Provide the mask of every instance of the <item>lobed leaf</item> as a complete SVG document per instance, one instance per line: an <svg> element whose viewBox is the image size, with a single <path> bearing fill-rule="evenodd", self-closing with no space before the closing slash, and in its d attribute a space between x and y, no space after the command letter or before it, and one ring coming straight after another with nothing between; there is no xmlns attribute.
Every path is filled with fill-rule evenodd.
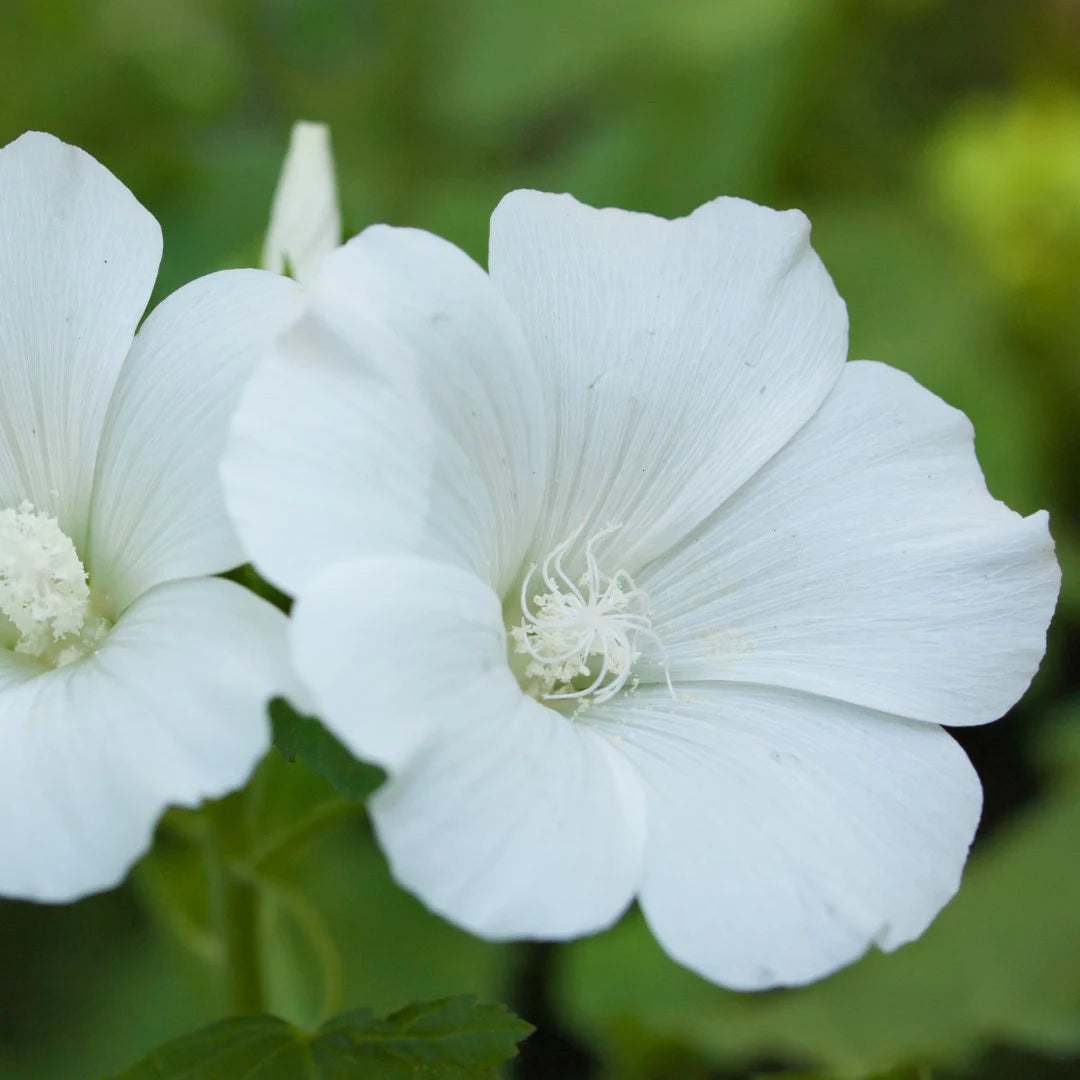
<svg viewBox="0 0 1080 1080"><path fill-rule="evenodd" d="M382 1019L363 1008L336 1016L311 1035L279 1018L268 1016L228 1019L169 1043L110 1080L353 1080L495 1080L495 1068L515 1057L517 1044L533 1029L502 1006L477 1004L472 997L464 996L411 1005Z"/></svg>
<svg viewBox="0 0 1080 1080"><path fill-rule="evenodd" d="M283 698L275 698L270 704L269 709L275 744L282 755L290 762L299 760L318 775L329 781L339 793L351 799L362 799L374 793L386 776L377 766L357 760L349 751L317 718L300 714Z"/></svg>

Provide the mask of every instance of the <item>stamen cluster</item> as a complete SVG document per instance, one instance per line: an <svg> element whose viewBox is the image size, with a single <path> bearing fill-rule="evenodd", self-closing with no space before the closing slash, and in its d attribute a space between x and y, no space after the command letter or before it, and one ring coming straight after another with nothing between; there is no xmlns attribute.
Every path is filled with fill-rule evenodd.
<svg viewBox="0 0 1080 1080"><path fill-rule="evenodd" d="M19 634L13 651L61 666L80 658L97 646L107 629L105 620L90 612L90 592L85 569L70 538L63 532L55 518L24 501L15 509L0 510L0 610Z"/></svg>
<svg viewBox="0 0 1080 1080"><path fill-rule="evenodd" d="M611 526L590 537L585 549L586 572L574 581L562 563L578 532L554 548L539 567L534 563L523 578L520 596L523 622L509 631L516 653L530 657L524 675L534 681L536 695L546 700L592 698L597 702L609 700L630 681L634 662L639 658L637 639L643 635L659 643L650 623L647 594L636 587L628 572L621 569L609 576L601 573L595 552L597 543L619 527ZM547 591L530 598L530 586L538 569ZM590 679L586 686L575 689L575 680Z"/></svg>

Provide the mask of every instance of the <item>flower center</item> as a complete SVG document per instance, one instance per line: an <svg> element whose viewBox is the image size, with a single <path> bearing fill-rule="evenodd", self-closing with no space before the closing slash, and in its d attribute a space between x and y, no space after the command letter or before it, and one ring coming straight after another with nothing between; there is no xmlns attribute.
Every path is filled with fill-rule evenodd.
<svg viewBox="0 0 1080 1080"><path fill-rule="evenodd" d="M109 627L107 620L91 611L91 600L86 571L71 540L59 527L57 520L24 500L17 509L0 509L0 611L17 633L14 651L59 667L79 659L91 652L100 644Z"/></svg>
<svg viewBox="0 0 1080 1080"><path fill-rule="evenodd" d="M585 550L586 571L575 582L564 569L563 560L577 533L556 547L539 566L533 563L522 582L520 597L522 622L509 630L514 652L527 659L522 682L527 692L545 700L590 699L596 702L608 701L631 680L633 665L640 655L637 645L642 636L661 644L652 629L646 593L636 587L628 572L620 569L610 576L601 572L594 552L598 542L619 527L613 525L590 537ZM530 597L530 585L538 571L546 591Z"/></svg>

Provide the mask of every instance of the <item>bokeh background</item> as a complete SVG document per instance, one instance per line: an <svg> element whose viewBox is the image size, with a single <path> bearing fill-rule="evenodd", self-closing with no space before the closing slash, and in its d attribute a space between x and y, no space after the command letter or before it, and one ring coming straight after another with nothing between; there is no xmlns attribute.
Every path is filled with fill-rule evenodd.
<svg viewBox="0 0 1080 1080"><path fill-rule="evenodd" d="M633 912L612 932L563 948L488 946L446 926L394 886L360 816L346 815L320 839L274 855L279 893L265 899L261 916L272 1007L298 1020L361 1003L383 1009L463 991L510 1003L538 1026L514 1075L559 1080L688 1080L765 1075L1027 1078L1080 1077L1080 796L1078 403L1080 394L1080 8L1075 0L346 0L0 0L0 144L36 127L83 146L111 168L162 221L166 246L158 296L214 268L257 263L273 187L293 119L324 120L332 124L347 230L380 220L432 228L484 259L488 214L505 191L521 186L570 191L587 201L678 216L721 192L808 212L819 250L850 307L852 353L902 367L972 417L990 490L1022 512L1049 507L1066 581L1046 660L1027 699L1002 723L959 733L987 786L987 812L961 893L922 940L889 957L878 954L809 989L742 996L720 992L678 968L659 951ZM0 1080L93 1080L222 1012L198 859L183 813L171 815L152 854L121 889L65 908L0 903ZM327 795L320 781L277 758L264 766L255 832L298 819Z"/></svg>

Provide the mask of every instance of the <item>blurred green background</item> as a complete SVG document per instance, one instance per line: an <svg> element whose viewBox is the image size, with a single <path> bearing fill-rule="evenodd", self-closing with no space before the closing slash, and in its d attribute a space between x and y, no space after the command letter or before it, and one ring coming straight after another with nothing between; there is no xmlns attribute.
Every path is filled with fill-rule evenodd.
<svg viewBox="0 0 1080 1080"><path fill-rule="evenodd" d="M370 1004L381 1010L460 991L509 1002L542 1029L526 1046L517 1076L563 1080L691 1080L762 1075L1033 1078L1080 1077L1080 573L1079 424L1080 366L1080 4L1070 0L534 0L0 0L0 144L36 127L83 146L113 170L163 222L166 252L157 296L214 268L255 263L291 121L302 117L332 124L347 230L380 220L432 228L484 259L488 215L503 192L521 186L570 191L587 201L677 215L722 192L808 212L820 251L850 307L853 353L902 367L971 416L991 490L1023 513L1047 506L1067 577L1045 664L1026 700L1001 724L960 733L987 786L987 814L961 894L921 941L889 957L878 954L810 989L740 997L711 988L666 960L633 913L613 932L562 949L489 947L445 926L394 886L361 821L348 818L318 841L275 858L276 892L261 911L273 1008L302 1021L326 1008ZM66 908L0 904L0 1080L93 1080L221 1012L197 856L176 813L127 886ZM321 781L272 755L259 779L268 793L251 821L256 836L306 813L328 796Z"/></svg>

